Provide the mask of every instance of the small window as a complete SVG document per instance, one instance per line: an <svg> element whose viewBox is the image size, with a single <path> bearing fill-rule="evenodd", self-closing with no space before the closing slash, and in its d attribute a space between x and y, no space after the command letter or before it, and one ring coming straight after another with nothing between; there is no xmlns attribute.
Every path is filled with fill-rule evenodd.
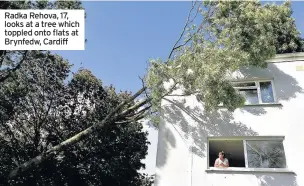
<svg viewBox="0 0 304 186"><path fill-rule="evenodd" d="M236 90L244 97L246 101L245 102L246 105L261 104L275 103L275 99L273 89L273 81L269 80L264 80L262 81L240 82L233 82L233 85Z"/></svg>
<svg viewBox="0 0 304 186"><path fill-rule="evenodd" d="M274 101L274 97L273 92L272 85L271 81L267 81L269 82L259 82L261 94L261 99L263 103L273 103Z"/></svg>
<svg viewBox="0 0 304 186"><path fill-rule="evenodd" d="M252 137L245 139L241 139L237 140L233 139L222 139L218 137L214 139L212 137L208 139L209 147L209 167L214 167L215 160L218 158L218 153L224 150L225 154L225 158L227 158L229 162L229 167L257 168L286 168L286 162L284 149L283 144L283 138L281 137L276 138L262 137Z"/></svg>
<svg viewBox="0 0 304 186"><path fill-rule="evenodd" d="M255 87L256 86L255 82L245 82L247 83L237 82L239 83L235 83L235 87L252 87L250 86Z"/></svg>

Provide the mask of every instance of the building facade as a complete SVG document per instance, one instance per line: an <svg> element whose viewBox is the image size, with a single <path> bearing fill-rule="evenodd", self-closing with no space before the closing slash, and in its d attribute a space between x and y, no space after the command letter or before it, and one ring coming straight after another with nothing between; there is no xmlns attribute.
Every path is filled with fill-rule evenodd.
<svg viewBox="0 0 304 186"><path fill-rule="evenodd" d="M255 68L243 69L236 73L233 82L234 86L246 98L246 105L231 112L220 106L218 110L208 114L204 113L203 104L198 101L194 95L186 97L170 96L165 98L162 103L163 113L163 119L159 127L156 166L156 186L220 186L224 185L241 186L304 186L304 53L279 54L273 59L268 61L268 68L264 69ZM219 151L223 151L230 164L230 168L215 168L214 163Z"/></svg>

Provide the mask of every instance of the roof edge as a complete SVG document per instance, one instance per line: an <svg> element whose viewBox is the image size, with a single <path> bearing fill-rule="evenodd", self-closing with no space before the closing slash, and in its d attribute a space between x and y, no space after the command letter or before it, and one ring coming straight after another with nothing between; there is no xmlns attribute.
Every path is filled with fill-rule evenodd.
<svg viewBox="0 0 304 186"><path fill-rule="evenodd" d="M266 61L266 62L271 63L289 62L300 61L304 61L304 52L297 52L295 53L291 53L281 54L277 54L273 59L267 60Z"/></svg>

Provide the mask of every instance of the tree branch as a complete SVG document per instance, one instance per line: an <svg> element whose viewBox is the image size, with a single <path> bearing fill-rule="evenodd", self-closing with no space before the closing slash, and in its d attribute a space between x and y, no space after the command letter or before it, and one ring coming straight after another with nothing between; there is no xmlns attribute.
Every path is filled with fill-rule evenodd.
<svg viewBox="0 0 304 186"><path fill-rule="evenodd" d="M0 51L0 69L2 67L4 60L4 58L7 52L6 50L2 50L4 51Z"/></svg>
<svg viewBox="0 0 304 186"><path fill-rule="evenodd" d="M104 127L105 124L109 122L109 120L127 104L131 102L135 99L145 91L146 87L144 87L141 89L135 94L130 98L124 101L120 104L110 113L99 123L97 123L88 128L81 132L68 139L53 147L44 153L43 153L28 161L22 164L10 172L8 179L12 179L19 175L21 173L31 168L40 164L46 159L50 157L60 151L82 140L86 137L99 130Z"/></svg>
<svg viewBox="0 0 304 186"><path fill-rule="evenodd" d="M15 135L9 126L8 126L2 122L2 125L6 131L11 137L14 144L15 143L18 147L19 148L23 147L19 144L19 143L15 136Z"/></svg>
<svg viewBox="0 0 304 186"><path fill-rule="evenodd" d="M175 43L168 57L168 61L170 59L173 53L177 48L176 47L181 40L185 33L187 26L189 25L191 14L196 4L196 0L194 4L192 1L192 6L188 14L186 22L182 31L178 39Z"/></svg>
<svg viewBox="0 0 304 186"><path fill-rule="evenodd" d="M197 11L193 19L187 23L186 24L181 36L177 42L175 44L169 55L168 60L170 59L174 51L184 46L190 42L193 38L195 34L197 34L201 29L202 31L203 26L207 23L207 18L211 17L210 16L210 11L212 10L208 9L207 15L209 16L205 17L204 18L204 19L198 28L184 43L177 46L176 46L180 41L183 34L184 36L185 29L187 26L188 25L193 22L195 18L196 18L199 11L200 5L199 5L197 9ZM193 8L189 11L191 12L193 9ZM211 16L212 14L214 12L211 12Z"/></svg>
<svg viewBox="0 0 304 186"><path fill-rule="evenodd" d="M133 117L131 118L135 118L141 115L147 111L152 107L150 106L148 106L142 109L136 113L126 116L127 119Z"/></svg>
<svg viewBox="0 0 304 186"><path fill-rule="evenodd" d="M200 92L198 91L194 91L196 92L192 92L183 94L169 94L165 96L182 96L180 97L185 96L189 96Z"/></svg>
<svg viewBox="0 0 304 186"><path fill-rule="evenodd" d="M139 78L142 82L142 86L145 87L147 87L145 85L144 78L139 77ZM150 99L150 97L147 92L147 90L145 90L145 93L146 97Z"/></svg>
<svg viewBox="0 0 304 186"><path fill-rule="evenodd" d="M175 89L178 84L178 83L176 80L175 82L171 88L170 88L168 92L163 95L162 98L166 97L167 96Z"/></svg>
<svg viewBox="0 0 304 186"><path fill-rule="evenodd" d="M70 138L51 148L45 152L26 162L20 165L10 172L8 179L12 179L16 177L27 170L42 163L45 159L49 158L55 154L71 146L87 137L93 133L100 130L106 125L112 122L113 123L120 124L124 122L137 121L145 117L145 116L150 113L146 112L150 107L146 107L133 116L135 117L129 118L132 120L122 121L123 122L114 121L120 116L128 114L146 104L152 99L148 98L132 106L121 112L122 108L134 101L141 94L147 90L145 86L130 98L124 101L120 104L104 118L101 122L94 124L91 126ZM169 55L168 59L170 59L175 50L182 46L177 46L185 33L186 29L190 22L196 18L190 20L191 16L191 13L195 7L196 2L192 3L192 7L188 15L186 23L182 32L179 38L173 47ZM175 89L178 84L179 83L175 81L173 86L170 89L163 97L171 93ZM10 72L17 70L25 60L26 55L23 60L13 69ZM8 78L9 74L7 76L0 78L0 82ZM188 42L192 39L190 37L189 41L185 41Z"/></svg>
<svg viewBox="0 0 304 186"><path fill-rule="evenodd" d="M149 99L145 99L145 100L138 103L133 106L128 108L127 110L123 111L120 115L120 117L122 117L130 113L131 112L136 110L147 103L151 101L151 98L147 98Z"/></svg>
<svg viewBox="0 0 304 186"><path fill-rule="evenodd" d="M136 122L146 117L149 113L147 112L145 112L135 117L128 119L129 120L119 121L115 122L115 124L127 124L132 122Z"/></svg>
<svg viewBox="0 0 304 186"><path fill-rule="evenodd" d="M26 134L32 141L34 139L33 136L30 135L30 134L24 126L25 124L22 122L18 120L20 119L15 119L16 125L19 125L16 127L19 127L21 132L21 129L24 134ZM26 122L28 121L27 119ZM23 121L25 121L24 119Z"/></svg>

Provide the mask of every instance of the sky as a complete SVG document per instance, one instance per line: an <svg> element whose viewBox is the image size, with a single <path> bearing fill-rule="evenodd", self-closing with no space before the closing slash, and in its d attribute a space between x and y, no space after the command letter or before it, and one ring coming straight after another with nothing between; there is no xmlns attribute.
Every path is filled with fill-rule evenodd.
<svg viewBox="0 0 304 186"><path fill-rule="evenodd" d="M72 71L76 71L81 67L86 68L91 70L95 76L102 80L103 84L107 86L111 84L118 90L127 90L135 92L143 85L139 77L145 74L148 60L157 58L159 57L163 59L167 58L172 47L179 36L186 21L187 16L191 6L191 2L110 2L84 1L83 5L87 14L85 29L85 33L87 41L84 51L54 51L58 54L69 60L70 63L74 64ZM304 1L292 2L293 14L298 30L302 32L302 37L304 37Z"/></svg>

